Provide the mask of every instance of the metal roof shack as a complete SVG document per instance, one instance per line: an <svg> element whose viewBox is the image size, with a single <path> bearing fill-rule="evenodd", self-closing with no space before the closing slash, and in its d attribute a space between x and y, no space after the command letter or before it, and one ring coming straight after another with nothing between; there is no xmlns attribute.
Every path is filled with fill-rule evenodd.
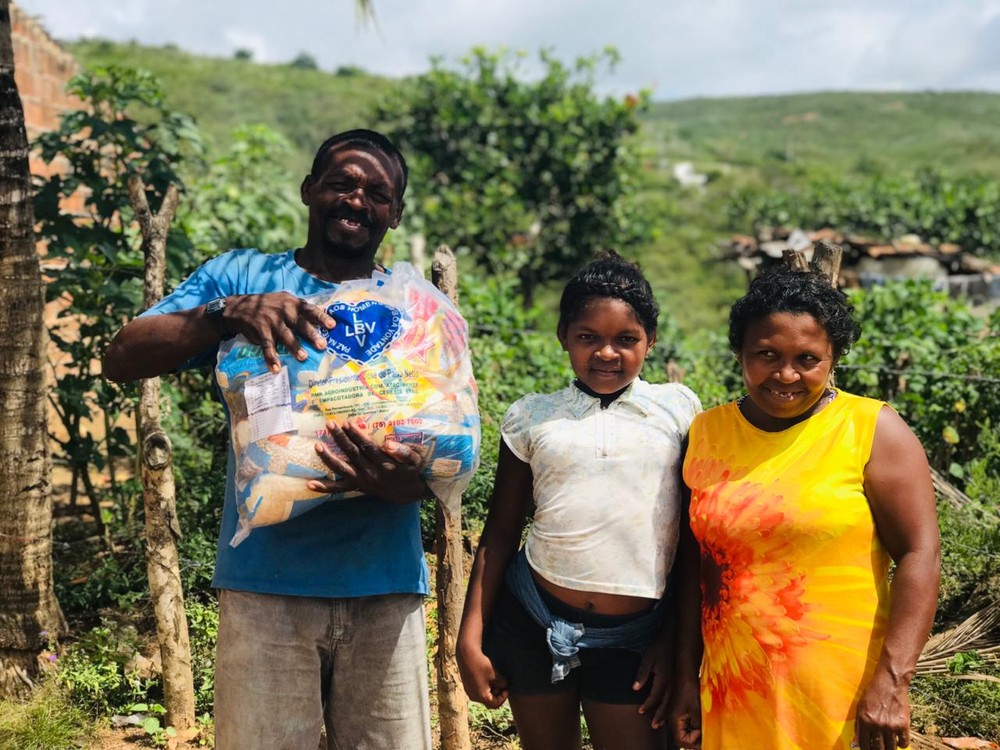
<svg viewBox="0 0 1000 750"><path fill-rule="evenodd" d="M823 240L844 249L838 284L843 287L868 287L896 279L927 278L954 297L966 297L971 304L1000 304L1000 264L967 251L952 243L929 244L915 235L905 235L889 242L859 235L848 234L832 228L824 228L812 231L786 227L758 228L756 235L734 235L722 244L722 259L736 262L751 277L761 269L781 262L785 251L798 251L803 253L807 261L812 259L814 245Z"/></svg>

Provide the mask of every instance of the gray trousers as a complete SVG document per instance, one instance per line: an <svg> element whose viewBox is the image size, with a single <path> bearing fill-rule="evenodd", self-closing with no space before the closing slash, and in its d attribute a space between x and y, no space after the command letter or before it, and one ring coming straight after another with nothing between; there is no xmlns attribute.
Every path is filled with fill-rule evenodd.
<svg viewBox="0 0 1000 750"><path fill-rule="evenodd" d="M328 750L430 750L431 744L423 596L417 595L392 595L337 599L279 596L222 589L215 680L216 750L316 750L325 725Z"/></svg>

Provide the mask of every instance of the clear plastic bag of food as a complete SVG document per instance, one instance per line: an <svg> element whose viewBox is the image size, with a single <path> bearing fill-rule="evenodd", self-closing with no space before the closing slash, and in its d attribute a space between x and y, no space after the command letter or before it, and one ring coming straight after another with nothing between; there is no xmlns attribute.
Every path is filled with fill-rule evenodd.
<svg viewBox="0 0 1000 750"><path fill-rule="evenodd" d="M480 430L476 386L469 357L467 324L447 297L406 263L397 263L391 273L376 271L371 278L343 282L335 291L306 299L327 311L337 321L333 330L321 330L328 342L324 352L304 344L309 357L300 363L282 346L277 350L283 366L279 373L269 372L259 347L238 336L220 345L215 376L229 410L239 524L231 543L235 547L257 527L278 523L299 515L324 502L346 500L359 493L331 495L314 492L307 487L308 480L331 475L314 448L321 440L340 453L325 427L329 418L341 425L352 419L379 445L389 437L414 449L421 456L421 473L448 513L457 513L461 495L479 462Z"/></svg>

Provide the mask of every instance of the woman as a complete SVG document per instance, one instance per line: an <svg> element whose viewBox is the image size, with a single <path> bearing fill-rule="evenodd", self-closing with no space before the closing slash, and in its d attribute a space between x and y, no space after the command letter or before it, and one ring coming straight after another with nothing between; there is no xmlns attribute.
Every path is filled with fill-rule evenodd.
<svg viewBox="0 0 1000 750"><path fill-rule="evenodd" d="M915 435L887 404L841 392L830 385L832 370L860 333L845 296L819 275L780 268L761 274L730 312L730 345L741 366L746 395L697 416L691 428L683 476L691 491L691 532L684 558L689 571L700 569L700 595L693 575L685 576L678 649L678 683L671 716L681 747L766 750L885 750L909 745L908 685L933 621L939 579L939 543L934 494L925 454ZM890 586L889 561L896 563Z"/></svg>

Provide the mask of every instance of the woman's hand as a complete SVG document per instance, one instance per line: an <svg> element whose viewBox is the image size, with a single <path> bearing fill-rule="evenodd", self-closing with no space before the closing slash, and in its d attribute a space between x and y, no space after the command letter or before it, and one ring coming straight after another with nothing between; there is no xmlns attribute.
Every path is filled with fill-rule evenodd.
<svg viewBox="0 0 1000 750"><path fill-rule="evenodd" d="M676 743L682 748L701 748L701 717L699 683L696 678L679 679L675 683L668 713L668 720Z"/></svg>
<svg viewBox="0 0 1000 750"><path fill-rule="evenodd" d="M908 697L908 684L904 681L894 680L887 672L878 672L863 693L858 705L855 727L855 734L858 747L864 750L893 750L897 748L907 748L910 744L910 709Z"/></svg>
<svg viewBox="0 0 1000 750"><path fill-rule="evenodd" d="M666 721L673 677L673 644L672 632L660 635L650 646L643 655L635 681L632 686L634 691L639 691L652 678L652 686L650 694L637 711L642 715L653 710L651 724L654 729L660 729Z"/></svg>
<svg viewBox="0 0 1000 750"><path fill-rule="evenodd" d="M313 491L334 494L356 491L396 503L407 503L429 498L432 494L418 470L422 459L415 451L399 442L389 439L381 446L374 442L353 422L346 423L343 429L332 420L327 423L327 428L344 457L337 456L326 443L316 442L316 452L336 478L309 481L308 487Z"/></svg>
<svg viewBox="0 0 1000 750"><path fill-rule="evenodd" d="M494 709L499 708L508 698L507 680L504 676L496 672L491 661L480 648L458 646L456 656L464 689L471 700L481 703L488 708Z"/></svg>

